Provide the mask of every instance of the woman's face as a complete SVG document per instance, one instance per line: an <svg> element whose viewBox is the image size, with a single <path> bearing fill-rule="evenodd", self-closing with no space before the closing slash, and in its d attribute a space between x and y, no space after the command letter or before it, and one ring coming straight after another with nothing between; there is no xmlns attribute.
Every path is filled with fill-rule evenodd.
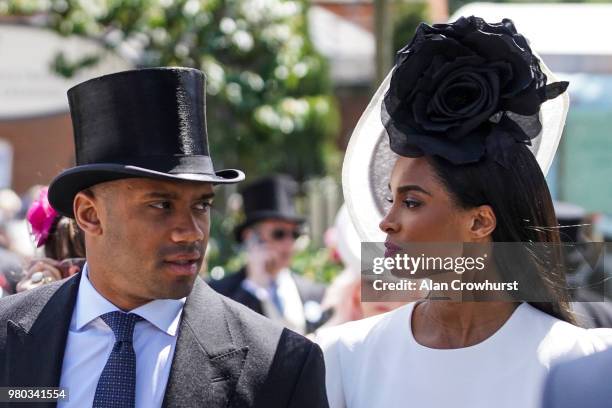
<svg viewBox="0 0 612 408"><path fill-rule="evenodd" d="M473 238L474 211L460 208L453 201L451 196L442 183L436 176L434 170L424 157L415 158L399 157L395 163L390 180L388 200L392 203L388 212L380 224L380 229L387 234L387 242L398 245L419 242L472 242Z"/></svg>

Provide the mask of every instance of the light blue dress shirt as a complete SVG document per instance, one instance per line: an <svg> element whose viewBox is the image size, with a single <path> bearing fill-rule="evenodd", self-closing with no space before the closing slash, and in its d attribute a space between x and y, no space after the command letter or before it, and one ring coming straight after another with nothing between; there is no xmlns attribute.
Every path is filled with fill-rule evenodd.
<svg viewBox="0 0 612 408"><path fill-rule="evenodd" d="M93 286L88 277L88 269L87 264L83 270L76 301L71 320L62 367L60 386L68 389L69 400L58 404L59 408L73 408L91 407L99 378L115 343L114 333L99 316L119 309L99 293ZM130 311L145 319L135 324L133 343L136 356L136 408L150 408L161 407L163 400L176 344L180 319L186 298L177 300L169 299L155 300Z"/></svg>

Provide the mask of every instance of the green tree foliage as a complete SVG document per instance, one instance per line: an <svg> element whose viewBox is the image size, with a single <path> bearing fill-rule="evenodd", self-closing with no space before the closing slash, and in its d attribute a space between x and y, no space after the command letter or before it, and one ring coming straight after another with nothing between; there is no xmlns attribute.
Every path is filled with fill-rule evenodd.
<svg viewBox="0 0 612 408"><path fill-rule="evenodd" d="M394 7L395 21L393 35L393 55L410 42L415 33L418 26L421 22L428 22L427 11L427 2L402 2L396 1Z"/></svg>
<svg viewBox="0 0 612 408"><path fill-rule="evenodd" d="M80 35L98 40L110 49L130 47L138 51L137 66L186 66L200 68L207 74L207 113L210 141L216 167L237 166L252 176L278 171L291 174L298 179L326 173L326 157L338 128L338 115L332 98L326 63L313 48L308 36L306 15L307 5L299 0L5 0L0 2L0 14L42 16L45 25L63 35ZM81 67L95 64L96 56L85 56L78 61L71 61L59 54L54 64L55 70L68 77Z"/></svg>

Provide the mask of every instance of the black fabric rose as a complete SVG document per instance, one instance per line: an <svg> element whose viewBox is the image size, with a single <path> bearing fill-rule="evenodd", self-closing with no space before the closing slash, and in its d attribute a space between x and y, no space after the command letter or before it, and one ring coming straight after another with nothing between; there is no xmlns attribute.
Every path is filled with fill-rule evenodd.
<svg viewBox="0 0 612 408"><path fill-rule="evenodd" d="M566 90L568 83L562 82L546 85L547 78L540 68L538 58L533 55L526 39L517 32L511 20L505 19L499 24L488 24L482 18L463 17L451 24L420 25L412 41L398 52L394 72L382 105L382 120L390 139L391 150L400 155L413 157L425 154L441 156L456 164L475 162L482 158L486 151L502 148L512 141L530 144L530 140L539 134L541 127L538 117L540 106L543 102L557 96Z"/></svg>

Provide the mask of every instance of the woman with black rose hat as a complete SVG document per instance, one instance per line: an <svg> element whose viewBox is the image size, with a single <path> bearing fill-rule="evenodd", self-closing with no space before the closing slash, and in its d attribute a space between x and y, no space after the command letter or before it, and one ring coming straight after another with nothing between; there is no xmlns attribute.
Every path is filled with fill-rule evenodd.
<svg viewBox="0 0 612 408"><path fill-rule="evenodd" d="M500 242L523 243L560 243L553 206L544 176L556 149L567 111L566 82L553 82L553 76L535 55L509 19L493 25L473 16L450 24L420 25L413 40L398 53L396 66L373 99L352 136L343 168L343 185L348 207L362 241L385 241L386 257L401 252L404 245L418 243L465 243L487 245ZM605 347L611 332L592 332L575 326L567 300L565 276L553 250L544 264L526 252L524 258L496 255L495 264L498 274L517 273L531 284L513 297L463 302L426 298L380 316L338 326L319 339L326 357L328 399L332 408L411 407L539 407L543 382L550 366L559 360L590 354ZM376 117L382 110L382 125Z"/></svg>

